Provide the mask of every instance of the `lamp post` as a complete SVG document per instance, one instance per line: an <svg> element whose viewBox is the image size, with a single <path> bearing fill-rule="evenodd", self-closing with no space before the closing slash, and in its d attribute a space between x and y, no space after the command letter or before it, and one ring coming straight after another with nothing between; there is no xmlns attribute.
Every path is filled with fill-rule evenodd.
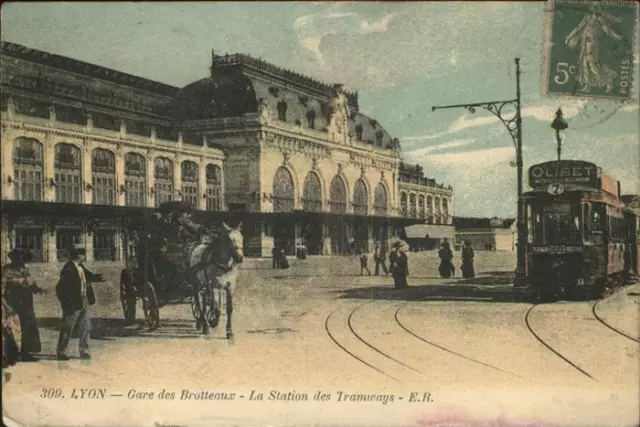
<svg viewBox="0 0 640 427"><path fill-rule="evenodd" d="M564 136L560 133L565 131L568 127L568 123L563 117L563 113L561 109L562 108L558 108L555 118L551 124L551 126L555 131L557 146L558 163L560 161L561 157L562 143L563 137Z"/></svg>
<svg viewBox="0 0 640 427"><path fill-rule="evenodd" d="M517 221L518 237L517 254L516 285L523 285L526 277L526 237L524 201L522 197L523 189L523 170L522 147L522 129L520 93L520 73L519 58L515 58L516 70L516 98L511 100L474 103L442 106L432 106L432 112L438 109L453 108L466 108L470 113L475 113L477 107L482 107L496 116L506 127L513 141L516 153L516 162L510 162L511 167L517 167ZM515 107L516 112L514 117L509 118L501 112L505 106Z"/></svg>

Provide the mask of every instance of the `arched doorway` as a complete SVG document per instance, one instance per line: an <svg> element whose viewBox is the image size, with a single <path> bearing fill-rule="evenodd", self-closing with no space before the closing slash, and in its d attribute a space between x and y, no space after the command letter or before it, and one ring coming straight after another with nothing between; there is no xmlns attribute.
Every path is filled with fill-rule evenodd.
<svg viewBox="0 0 640 427"><path fill-rule="evenodd" d="M272 193L273 213L291 213L293 210L295 197L294 182L291 173L284 167L279 167L274 176ZM284 248L286 254L289 255L295 254L295 223L287 215L283 215L276 218L274 222L273 233L275 246Z"/></svg>
<svg viewBox="0 0 640 427"><path fill-rule="evenodd" d="M365 182L361 179L355 182L354 191L354 197L353 202L354 210L354 214L364 216L368 215L369 205L369 194ZM353 224L353 231L355 242L355 248L368 252L370 249L368 244L369 240L369 221L361 218L356 218Z"/></svg>
<svg viewBox="0 0 640 427"><path fill-rule="evenodd" d="M386 187L381 181L376 187L374 191L374 215L377 217L387 217L388 213L388 197ZM374 221L374 238L381 246L387 248L388 246L388 231L389 229L387 220L382 218L376 218Z"/></svg>
<svg viewBox="0 0 640 427"><path fill-rule="evenodd" d="M335 217L330 225L330 233L332 253L337 254L345 254L349 252L349 239L347 225L344 221L344 216L347 212L347 192L345 183L342 177L338 175L333 178L330 188L330 197L329 201L331 213L340 214L339 216Z"/></svg>
<svg viewBox="0 0 640 427"><path fill-rule="evenodd" d="M320 178L316 172L310 170L305 179L303 193L303 210L306 212L322 212L322 188ZM304 219L302 226L302 232L303 244L307 247L309 254L322 254L323 244L323 228L322 223L313 216L309 216Z"/></svg>

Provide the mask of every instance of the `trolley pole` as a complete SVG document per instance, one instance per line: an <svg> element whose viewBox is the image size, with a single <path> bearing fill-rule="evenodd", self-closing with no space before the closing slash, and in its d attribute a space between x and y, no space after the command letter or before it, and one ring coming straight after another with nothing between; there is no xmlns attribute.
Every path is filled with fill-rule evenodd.
<svg viewBox="0 0 640 427"><path fill-rule="evenodd" d="M475 113L477 107L483 108L496 116L504 125L507 129L513 141L516 154L515 162L510 162L510 166L517 168L517 229L518 233L517 256L517 264L515 285L523 285L526 278L526 249L527 237L524 201L522 197L523 191L523 172L522 139L521 101L520 86L520 71L519 58L515 58L516 70L516 98L509 100L472 103L441 106L432 106L432 112L438 109L459 108L465 108L471 113ZM511 117L503 112L503 108L507 106L515 108L515 116Z"/></svg>

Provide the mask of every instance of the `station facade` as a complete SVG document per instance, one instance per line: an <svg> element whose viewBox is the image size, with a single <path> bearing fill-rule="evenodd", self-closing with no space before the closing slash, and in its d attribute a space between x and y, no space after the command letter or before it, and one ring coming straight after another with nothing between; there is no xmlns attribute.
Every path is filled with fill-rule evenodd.
<svg viewBox="0 0 640 427"><path fill-rule="evenodd" d="M2 42L2 109L2 255L17 245L31 250L36 262L64 262L73 243L86 246L89 261L122 261L126 255L128 218L149 214L164 201L183 200L195 206L197 222L242 221L247 255L268 256L275 244L292 254L297 245L305 245L310 254L344 254L359 249L372 250L375 241L385 245L407 225L429 219L401 206L401 200L422 200L416 192L401 192L402 178L399 144L378 121L360 113L357 94L344 91L341 84L328 85L242 54L212 56L210 76L179 88L11 43ZM439 194L439 222L452 212L451 191L424 181L424 207L428 206L426 192Z"/></svg>

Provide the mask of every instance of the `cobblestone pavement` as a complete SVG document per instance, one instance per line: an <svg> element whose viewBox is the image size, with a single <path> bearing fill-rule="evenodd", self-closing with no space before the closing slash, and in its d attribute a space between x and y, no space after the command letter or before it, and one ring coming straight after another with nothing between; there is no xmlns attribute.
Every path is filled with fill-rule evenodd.
<svg viewBox="0 0 640 427"><path fill-rule="evenodd" d="M357 257L315 257L305 260L293 260L289 270L271 270L269 260L250 260L242 266L235 296L234 341L225 340L222 326L205 338L196 331L189 304L172 304L161 308L161 327L156 331L122 325L116 269L94 268L105 273L106 283L97 284L98 304L94 310L92 350L93 361L58 362L53 359L60 315L53 289L55 281L34 270L48 295L36 298L44 353L41 362L11 367L13 378L5 388L5 408L11 416L32 423L113 423L117 420L135 423L172 422L228 425L229 420L286 420L291 423L327 420L346 422L426 425L436 419L493 419L498 416L520 421L541 420L550 423L587 422L591 425L619 425L637 420L640 285L628 286L603 301L564 302L537 305L497 296L514 294L505 292L515 261L513 253L477 252L478 279L460 286L460 279L439 280L435 253L411 253L409 290L394 291L391 277L360 276ZM183 390L211 390L237 392L236 399L204 408L201 401L159 402L157 394L164 389L181 394ZM39 397L43 385L62 388L67 397L73 388L101 388L124 395L99 401L43 399ZM309 392L309 402L247 402L252 391ZM395 403L360 404L336 402L337 391L360 393L388 393L396 395ZM155 400L127 398L130 390L156 392ZM330 403L316 402L310 397L319 389L333 394ZM409 405L412 391L426 402ZM472 297L468 287L485 291L481 298Z"/></svg>

